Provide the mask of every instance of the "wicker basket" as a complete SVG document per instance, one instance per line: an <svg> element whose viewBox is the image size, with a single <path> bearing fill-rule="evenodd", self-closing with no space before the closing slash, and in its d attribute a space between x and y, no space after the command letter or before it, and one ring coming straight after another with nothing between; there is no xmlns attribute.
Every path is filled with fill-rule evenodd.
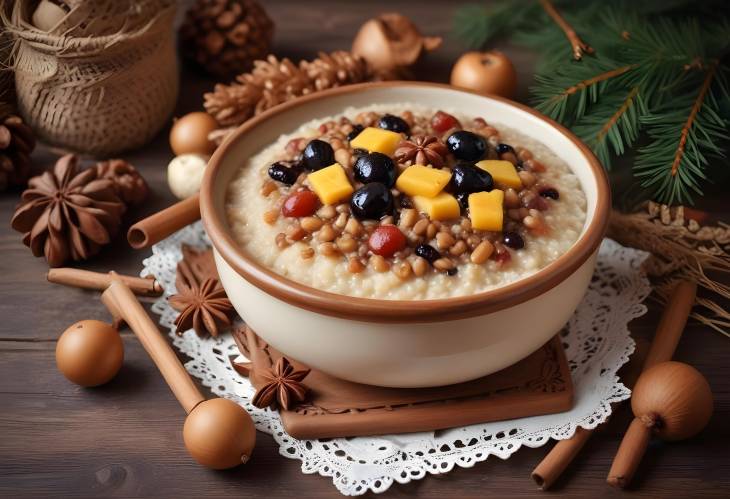
<svg viewBox="0 0 730 499"><path fill-rule="evenodd" d="M166 122L174 108L178 92L179 82L172 24L175 7L174 0L74 0L72 10L49 32L39 31L28 22L37 2L17 2L8 8L7 0L0 0L4 4L0 10L3 24L14 40L12 57L19 112L40 138L51 144L72 151L106 157L141 146L151 140Z"/></svg>

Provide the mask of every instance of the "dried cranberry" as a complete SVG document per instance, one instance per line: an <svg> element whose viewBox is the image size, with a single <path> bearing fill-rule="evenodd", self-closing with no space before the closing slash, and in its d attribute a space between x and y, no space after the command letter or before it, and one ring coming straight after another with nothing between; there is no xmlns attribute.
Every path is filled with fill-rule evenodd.
<svg viewBox="0 0 730 499"><path fill-rule="evenodd" d="M505 245L514 249L520 249L524 248L525 244L524 239L518 233L514 232L507 232L503 234L503 241Z"/></svg>
<svg viewBox="0 0 730 499"><path fill-rule="evenodd" d="M309 216L315 213L319 205L319 200L317 196L314 192L308 190L304 190L293 193L287 197L282 206L281 211L284 216L293 217L300 217Z"/></svg>
<svg viewBox="0 0 730 499"><path fill-rule="evenodd" d="M549 187L545 187L547 188L542 188L539 192L540 196L553 199L554 200L558 200L559 198L559 193L556 188Z"/></svg>
<svg viewBox="0 0 730 499"><path fill-rule="evenodd" d="M546 200L532 191L530 191L525 193L522 197L522 204L525 208L532 209L536 209L542 211L547 210L549 206Z"/></svg>
<svg viewBox="0 0 730 499"><path fill-rule="evenodd" d="M370 236L368 240L368 245L372 253L385 257L390 257L398 251L402 250L406 244L406 238L399 228L394 225L383 225L376 228Z"/></svg>
<svg viewBox="0 0 730 499"><path fill-rule="evenodd" d="M431 125L435 132L439 133L443 133L451 129L456 128L461 128L461 125L457 119L453 115L446 113L442 111L437 111L431 119Z"/></svg>
<svg viewBox="0 0 730 499"><path fill-rule="evenodd" d="M497 248L494 254L494 259L500 267L504 266L510 263L512 257L510 253L506 248L502 247L497 247Z"/></svg>

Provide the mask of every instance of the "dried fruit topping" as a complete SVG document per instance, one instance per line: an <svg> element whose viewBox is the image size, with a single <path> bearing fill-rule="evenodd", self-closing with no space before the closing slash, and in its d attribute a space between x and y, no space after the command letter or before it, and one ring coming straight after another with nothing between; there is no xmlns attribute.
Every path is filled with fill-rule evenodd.
<svg viewBox="0 0 730 499"><path fill-rule="evenodd" d="M499 154L508 153L508 152L515 153L515 151L513 147L509 145L504 143L499 143L496 148L496 152Z"/></svg>
<svg viewBox="0 0 730 499"><path fill-rule="evenodd" d="M558 200L559 198L559 193L557 189L550 187L544 187L539 190L539 192L540 196L553 199L554 200Z"/></svg>
<svg viewBox="0 0 730 499"><path fill-rule="evenodd" d="M318 210L319 202L317 195L313 192L308 190L303 190L294 193L287 197L282 206L281 211L284 216L293 217L300 217L309 216L313 214Z"/></svg>
<svg viewBox="0 0 730 499"><path fill-rule="evenodd" d="M328 143L318 139L314 139L307 144L302 154L302 162L304 167L312 172L331 165L335 162L333 147Z"/></svg>
<svg viewBox="0 0 730 499"><path fill-rule="evenodd" d="M524 248L525 244L524 239L518 233L514 232L505 232L503 235L503 243L507 246L514 249L520 249Z"/></svg>
<svg viewBox="0 0 730 499"><path fill-rule="evenodd" d="M425 244L419 244L415 249L415 254L420 257L425 259L430 263L432 263L442 257L441 256L437 249L432 246Z"/></svg>
<svg viewBox="0 0 730 499"><path fill-rule="evenodd" d="M390 214L393 210L394 203L392 194L389 188L381 183L369 183L360 188L353 194L350 205L352 213L358 218L363 219L367 219L378 220L384 216Z"/></svg>
<svg viewBox="0 0 730 499"><path fill-rule="evenodd" d="M282 183L286 185L290 185L294 184L299 176L303 172L303 168L300 163L292 162L281 161L273 163L269 168L268 173L269 177L274 180Z"/></svg>
<svg viewBox="0 0 730 499"><path fill-rule="evenodd" d="M494 259L500 267L504 266L510 263L512 258L511 254L503 245L497 245L494 254Z"/></svg>
<svg viewBox="0 0 730 499"><path fill-rule="evenodd" d="M461 124L453 115L446 113L442 111L437 111L431 119L431 125L435 132L440 134L444 133L449 130L456 128L461 128Z"/></svg>
<svg viewBox="0 0 730 499"><path fill-rule="evenodd" d="M353 130L347 134L346 139L349 142L353 140L355 138L364 130L364 126L359 124L355 124L354 126L353 124Z"/></svg>
<svg viewBox="0 0 730 499"><path fill-rule="evenodd" d="M493 180L490 173L473 165L461 163L455 166L452 171L451 186L454 192L459 193L471 193L483 191L491 191L494 186Z"/></svg>
<svg viewBox="0 0 730 499"><path fill-rule="evenodd" d="M388 258L392 256L398 251L402 250L406 245L406 238L399 228L394 225L383 225L376 228L370 236L368 240L368 245L372 253Z"/></svg>
<svg viewBox="0 0 730 499"><path fill-rule="evenodd" d="M410 133L410 127L406 121L399 117L394 115L388 114L383 115L378 122L378 127L382 129L388 130L399 133L403 133L407 135Z"/></svg>
<svg viewBox="0 0 730 499"><path fill-rule="evenodd" d="M461 130L450 135L447 140L447 145L450 152L458 159L466 161L477 161L485 157L487 152L487 143L484 137L469 131Z"/></svg>
<svg viewBox="0 0 730 499"><path fill-rule="evenodd" d="M388 187L394 186L396 175L396 167L394 162L389 156L376 152L359 156L354 165L354 174L356 179L365 184L374 182L378 182L384 184Z"/></svg>

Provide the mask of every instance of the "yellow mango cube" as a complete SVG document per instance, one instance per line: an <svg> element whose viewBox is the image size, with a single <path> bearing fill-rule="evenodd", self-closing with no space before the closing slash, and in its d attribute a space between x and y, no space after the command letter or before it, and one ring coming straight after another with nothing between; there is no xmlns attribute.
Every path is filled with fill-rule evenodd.
<svg viewBox="0 0 730 499"><path fill-rule="evenodd" d="M451 173L447 171L432 168L420 165L414 165L409 167L400 175L396 181L396 188L400 191L410 196L421 196L431 198L440 193L449 182L451 178Z"/></svg>
<svg viewBox="0 0 730 499"><path fill-rule="evenodd" d="M426 213L431 220L446 220L456 218L460 216L460 207L458 202L455 197L450 194L443 192L434 197L414 196L412 198L413 205L421 212Z"/></svg>
<svg viewBox="0 0 730 499"><path fill-rule="evenodd" d="M504 212L503 208L504 192L498 189L495 189L489 192L480 192L471 194L468 199L469 211L469 215L473 228L480 230L495 231L502 231L503 225L503 216Z"/></svg>
<svg viewBox="0 0 730 499"><path fill-rule="evenodd" d="M351 185L343 168L338 162L309 174L307 178L312 189L319 198L322 203L328 205L334 204L351 195L354 191L353 185Z"/></svg>
<svg viewBox="0 0 730 499"><path fill-rule="evenodd" d="M391 131L373 127L367 127L358 134L350 143L351 147L357 149L364 149L370 152L379 152L387 155L392 156L398 145L404 138L398 133Z"/></svg>
<svg viewBox="0 0 730 499"><path fill-rule="evenodd" d="M511 162L503 160L483 160L476 163L476 166L490 173L496 183L512 188L519 189L522 187L522 183L514 165Z"/></svg>

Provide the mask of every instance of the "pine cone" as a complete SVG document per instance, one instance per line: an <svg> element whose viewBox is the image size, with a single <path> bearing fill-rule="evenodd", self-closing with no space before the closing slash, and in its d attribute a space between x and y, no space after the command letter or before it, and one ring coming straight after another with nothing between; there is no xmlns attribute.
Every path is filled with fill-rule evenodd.
<svg viewBox="0 0 730 499"><path fill-rule="evenodd" d="M274 25L260 4L254 0L199 0L189 9L179 33L183 55L198 64L211 74L220 78L228 78L251 69L254 61L265 56L269 51L273 35Z"/></svg>
<svg viewBox="0 0 730 499"><path fill-rule="evenodd" d="M98 178L104 178L112 180L115 193L122 201L128 205L134 205L139 204L145 200L149 193L149 188L145 180L137 170L129 163L120 159L114 159L96 163L96 167Z"/></svg>
<svg viewBox="0 0 730 499"><path fill-rule="evenodd" d="M51 268L59 266L69 260L84 260L97 253L103 245L107 244L118 230L121 223L121 216L126 207L114 192L113 181L107 178L99 179L95 168L77 171L78 156L66 155L59 159L52 170L30 179L28 188L23 192L20 205L16 209L10 224L15 230L24 233L23 243L30 247L34 256L45 256Z"/></svg>
<svg viewBox="0 0 730 499"><path fill-rule="evenodd" d="M286 58L281 60L270 54L266 60L255 61L253 72L240 75L236 78L237 82L227 85L219 84L215 86L214 91L204 95L206 109L222 126L229 127L240 125L252 116L288 100L317 91L368 80L371 76L365 61L345 51L338 51L330 54L320 53L318 58L312 61L303 61L296 65Z"/></svg>
<svg viewBox="0 0 730 499"><path fill-rule="evenodd" d="M30 175L31 165L30 155L35 146L35 139L32 130L24 123L20 117L13 115L0 116L0 192L11 186L21 186L25 185Z"/></svg>

